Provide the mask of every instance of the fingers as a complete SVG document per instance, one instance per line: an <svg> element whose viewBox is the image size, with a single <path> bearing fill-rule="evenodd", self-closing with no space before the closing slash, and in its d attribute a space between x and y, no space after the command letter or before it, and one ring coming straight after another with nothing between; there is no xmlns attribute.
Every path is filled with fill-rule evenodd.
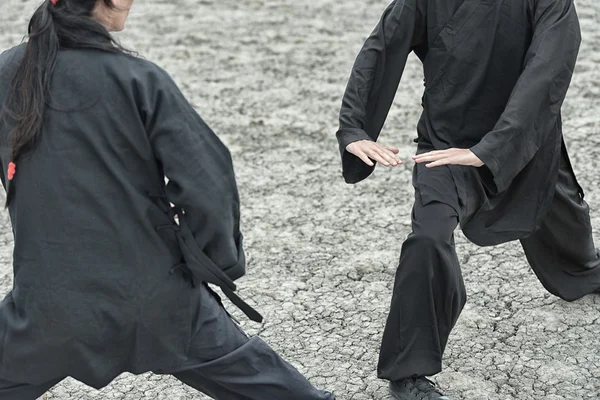
<svg viewBox="0 0 600 400"><path fill-rule="evenodd" d="M373 161L381 164L385 166L396 166L402 164L396 155L399 153L399 149L381 145L371 141L364 140L351 143L346 148L346 150L358 157L366 164L373 167Z"/></svg>
<svg viewBox="0 0 600 400"><path fill-rule="evenodd" d="M391 164L386 158L386 157L374 149L370 149L367 153L368 156L372 159L381 164L386 166L390 166Z"/></svg>
<svg viewBox="0 0 600 400"><path fill-rule="evenodd" d="M395 166L403 163L402 162L396 155L399 153L399 149L386 146L382 145L377 145L377 149L382 156L392 165Z"/></svg>
<svg viewBox="0 0 600 400"><path fill-rule="evenodd" d="M426 167L431 168L443 165L456 165L473 166L478 167L483 165L483 162L471 151L467 149L450 148L450 149L432 151L416 155L411 158L417 163L427 163Z"/></svg>
<svg viewBox="0 0 600 400"><path fill-rule="evenodd" d="M384 146L374 143L370 143L363 148L363 153L371 159L385 166L396 166L402 163L395 155L393 151Z"/></svg>
<svg viewBox="0 0 600 400"><path fill-rule="evenodd" d="M399 153L399 149L397 148L390 147L382 145L380 146L384 148L385 148L385 149L390 151L394 154L398 154Z"/></svg>
<svg viewBox="0 0 600 400"><path fill-rule="evenodd" d="M465 165L463 161L460 156L454 155L450 155L446 154L440 154L430 155L425 157L421 157L415 160L416 163L428 163L425 167L431 168L440 166L445 165Z"/></svg>
<svg viewBox="0 0 600 400"><path fill-rule="evenodd" d="M365 153L361 151L357 153L359 154L354 154L366 164L372 167L374 164L366 153Z"/></svg>
<svg viewBox="0 0 600 400"><path fill-rule="evenodd" d="M413 160L417 163L429 163L425 165L427 168L431 168L449 164L457 164L460 163L452 149L447 149L445 150L438 150L420 154L413 156Z"/></svg>
<svg viewBox="0 0 600 400"><path fill-rule="evenodd" d="M444 159L438 160L425 165L427 168L431 168L440 166L444 165L453 164L459 164L451 159L453 158L446 158Z"/></svg>
<svg viewBox="0 0 600 400"><path fill-rule="evenodd" d="M444 156L445 155L430 155L430 156L415 158L412 159L417 163L430 162L432 162L437 161L448 157Z"/></svg>
<svg viewBox="0 0 600 400"><path fill-rule="evenodd" d="M419 163L431 161L436 161L448 157L450 153L448 150L436 150L438 151L433 151L421 154L416 155L412 157L415 162Z"/></svg>
<svg viewBox="0 0 600 400"><path fill-rule="evenodd" d="M399 165L400 161L395 155L395 154L388 150L383 147L377 147L373 149L373 153L376 154L385 161L382 165L390 166L394 166Z"/></svg>
<svg viewBox="0 0 600 400"><path fill-rule="evenodd" d="M346 148L346 150L360 159L367 165L372 167L374 164L369 157L365 150L369 148L371 142L365 141L358 141L349 144Z"/></svg>

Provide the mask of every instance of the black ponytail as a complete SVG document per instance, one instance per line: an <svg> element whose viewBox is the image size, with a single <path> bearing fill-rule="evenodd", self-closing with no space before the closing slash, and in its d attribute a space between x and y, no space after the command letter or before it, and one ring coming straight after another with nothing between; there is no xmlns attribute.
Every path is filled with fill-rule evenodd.
<svg viewBox="0 0 600 400"><path fill-rule="evenodd" d="M12 147L11 158L13 163L18 164L19 159L32 150L37 143L41 132L51 78L56 64L58 53L62 48L93 48L113 52L122 52L126 51L117 43L104 26L91 18L96 2L103 1L108 7L115 8L111 0L59 0L55 2L46 1L38 8L29 22L28 33L28 40L22 61L11 83L4 108L4 116L13 128L11 137ZM6 203L7 208L14 194L14 181L8 187Z"/></svg>

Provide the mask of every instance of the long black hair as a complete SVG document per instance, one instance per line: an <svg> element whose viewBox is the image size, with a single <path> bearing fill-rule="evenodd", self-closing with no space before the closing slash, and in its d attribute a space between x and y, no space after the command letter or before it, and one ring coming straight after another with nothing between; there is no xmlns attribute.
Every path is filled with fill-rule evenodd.
<svg viewBox="0 0 600 400"><path fill-rule="evenodd" d="M29 22L28 31L28 40L22 61L11 83L6 99L3 116L10 121L9 126L13 127L10 137L12 144L11 160L16 164L18 160L34 148L39 138L42 127L51 78L56 64L58 53L62 48L91 48L113 52L125 52L103 25L91 18L97 2L101 1L110 8L114 8L113 0L45 0L43 4L38 8ZM15 187L14 182L8 186L6 208L12 199Z"/></svg>

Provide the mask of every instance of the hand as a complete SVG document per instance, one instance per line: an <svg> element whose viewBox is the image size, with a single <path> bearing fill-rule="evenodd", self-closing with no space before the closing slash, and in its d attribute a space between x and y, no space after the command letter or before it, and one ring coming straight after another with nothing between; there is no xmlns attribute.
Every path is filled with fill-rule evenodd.
<svg viewBox="0 0 600 400"><path fill-rule="evenodd" d="M485 165L470 149L466 149L450 148L450 149L434 151L429 152L413 156L413 160L417 163L429 162L426 167L430 168L448 164L455 165L460 165L478 167Z"/></svg>
<svg viewBox="0 0 600 400"><path fill-rule="evenodd" d="M345 149L359 158L366 164L370 166L374 166L373 160L385 166L396 166L402 164L396 155L399 153L399 149L385 146L369 140L361 140L349 144Z"/></svg>

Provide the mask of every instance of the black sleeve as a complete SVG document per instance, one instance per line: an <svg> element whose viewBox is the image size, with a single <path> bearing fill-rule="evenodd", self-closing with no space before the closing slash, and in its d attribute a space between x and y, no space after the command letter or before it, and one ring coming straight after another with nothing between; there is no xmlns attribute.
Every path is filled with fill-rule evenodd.
<svg viewBox="0 0 600 400"><path fill-rule="evenodd" d="M185 211L185 219L200 249L220 268L230 268L244 261L240 228L240 209L238 192L230 152L189 103L166 72L156 68L143 92L144 99L140 102L142 117L145 122L147 133L155 156L162 166L168 181L166 192L170 201Z"/></svg>
<svg viewBox="0 0 600 400"><path fill-rule="evenodd" d="M471 149L485 164L493 174L497 192L503 192L509 187L512 181L532 159L538 150L542 146L557 123L561 107L569 87L576 61L581 40L579 23L573 0L537 0L533 10L533 38L525 58L524 69L512 93L504 112L492 131L486 134L480 142Z"/></svg>
<svg viewBox="0 0 600 400"><path fill-rule="evenodd" d="M384 123L396 93L408 56L412 49L426 40L425 25L425 2L421 0L395 0L385 10L377 26L365 42L356 59L343 97L339 120L339 129L336 134L338 141L346 180L352 183L362 179L371 172L373 167L368 166L355 156L345 151L346 145L359 140L376 140Z"/></svg>

